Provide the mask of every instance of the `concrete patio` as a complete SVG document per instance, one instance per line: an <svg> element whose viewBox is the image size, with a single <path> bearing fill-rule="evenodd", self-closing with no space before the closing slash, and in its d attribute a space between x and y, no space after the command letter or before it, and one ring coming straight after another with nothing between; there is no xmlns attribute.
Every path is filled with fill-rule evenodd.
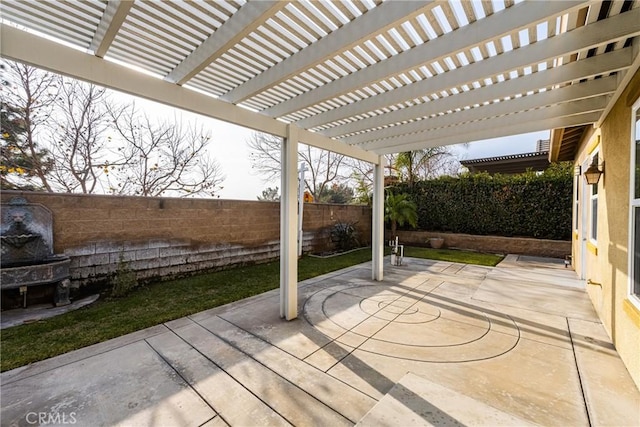
<svg viewBox="0 0 640 427"><path fill-rule="evenodd" d="M371 281L371 265L364 264L299 283L299 319L287 323L278 316L279 295L277 290L1 374L2 425L66 424L85 425L236 426L290 425L308 426L511 425L597 425L640 426L640 395L609 340L582 286L573 272L556 260L509 256L496 268L406 258L404 267L391 267L386 258L384 282Z"/></svg>

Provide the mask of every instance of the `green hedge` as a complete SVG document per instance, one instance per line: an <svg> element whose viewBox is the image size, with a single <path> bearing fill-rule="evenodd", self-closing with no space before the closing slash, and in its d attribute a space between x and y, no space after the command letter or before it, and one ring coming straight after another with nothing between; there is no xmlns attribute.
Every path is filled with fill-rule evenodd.
<svg viewBox="0 0 640 427"><path fill-rule="evenodd" d="M442 177L438 179L418 182L411 188L406 184L399 184L389 190L395 193L407 193L418 207L418 228L422 230L473 234L480 235L516 236L563 240L570 239L572 215L572 164L551 165L548 170L539 175L532 172L516 175L506 175L470 174L456 178L450 177Z"/></svg>

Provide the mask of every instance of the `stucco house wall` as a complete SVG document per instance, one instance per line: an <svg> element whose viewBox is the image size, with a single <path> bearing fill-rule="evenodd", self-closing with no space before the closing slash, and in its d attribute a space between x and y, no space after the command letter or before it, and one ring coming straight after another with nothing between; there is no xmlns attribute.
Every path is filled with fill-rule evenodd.
<svg viewBox="0 0 640 427"><path fill-rule="evenodd" d="M592 215L589 208L589 197L583 198L581 193L577 210L582 221L582 209L587 209L586 224L579 223L573 242L573 262L578 274L587 281L587 291L603 324L636 384L640 389L640 309L629 300L630 277L629 272L629 211L632 123L632 107L640 92L640 70L634 76L601 126L593 131L582 141L576 156L576 167L584 164L595 152L599 152L600 162L605 162L605 171L598 184L597 242L591 242L587 233L592 222ZM579 189L586 185L583 176L579 176ZM586 251L582 249L585 229L587 234Z"/></svg>

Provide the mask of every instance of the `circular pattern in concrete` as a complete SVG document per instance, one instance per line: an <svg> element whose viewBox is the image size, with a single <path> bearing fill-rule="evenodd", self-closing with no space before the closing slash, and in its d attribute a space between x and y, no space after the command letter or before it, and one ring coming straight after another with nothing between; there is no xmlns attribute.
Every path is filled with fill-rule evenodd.
<svg viewBox="0 0 640 427"><path fill-rule="evenodd" d="M307 321L326 336L347 349L367 352L383 356L415 361L441 363L457 363L489 359L504 354L514 348L520 338L520 332L514 321L508 316L488 310L483 310L472 303L456 300L447 296L433 293L434 286L422 284L413 288L403 286L343 284L325 288L313 294L305 301L303 314Z"/></svg>

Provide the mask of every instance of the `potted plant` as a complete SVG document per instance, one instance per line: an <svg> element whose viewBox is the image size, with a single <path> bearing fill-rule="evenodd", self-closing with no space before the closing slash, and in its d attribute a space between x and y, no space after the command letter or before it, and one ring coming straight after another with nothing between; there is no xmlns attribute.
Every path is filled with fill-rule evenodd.
<svg viewBox="0 0 640 427"><path fill-rule="evenodd" d="M435 249L439 249L443 246L444 242L444 238L440 237L433 237L428 239L431 247Z"/></svg>

